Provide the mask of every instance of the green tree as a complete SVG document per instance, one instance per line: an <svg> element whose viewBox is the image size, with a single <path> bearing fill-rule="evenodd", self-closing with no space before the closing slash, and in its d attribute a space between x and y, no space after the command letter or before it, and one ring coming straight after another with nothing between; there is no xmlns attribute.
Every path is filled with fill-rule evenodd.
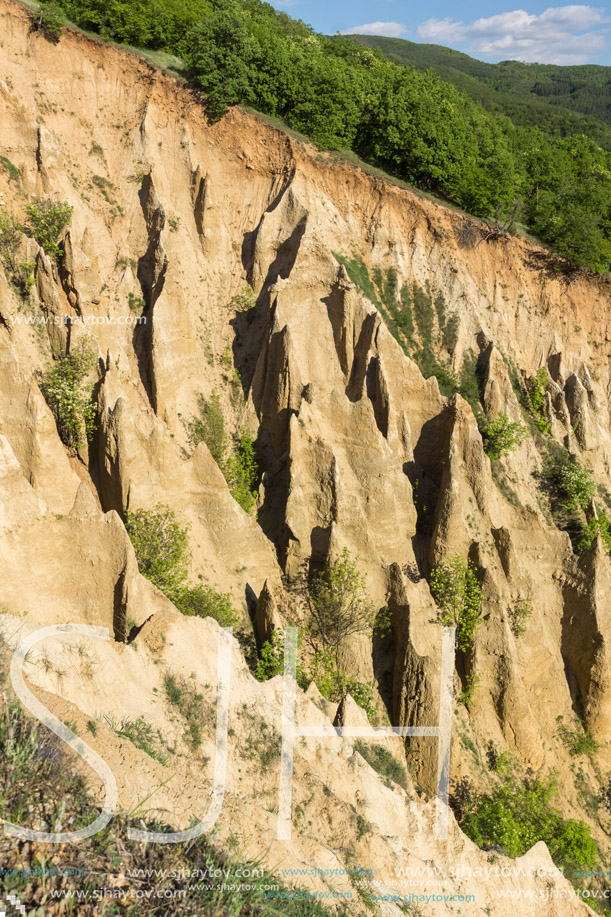
<svg viewBox="0 0 611 917"><path fill-rule="evenodd" d="M206 92L208 109L213 119L217 120L224 116L229 106L241 103L251 103L255 101L250 80L250 66L257 53L257 46L242 13L242 5L234 0L215 0L214 7L188 34L185 41L185 59L191 78Z"/></svg>
<svg viewBox="0 0 611 917"><path fill-rule="evenodd" d="M358 559L353 559L345 547L339 559L329 564L322 573L315 576L306 591L306 595L309 613L306 628L306 638L315 651L331 651L336 661L340 647L350 636L363 633L372 633L378 613L366 597L366 579L358 570Z"/></svg>

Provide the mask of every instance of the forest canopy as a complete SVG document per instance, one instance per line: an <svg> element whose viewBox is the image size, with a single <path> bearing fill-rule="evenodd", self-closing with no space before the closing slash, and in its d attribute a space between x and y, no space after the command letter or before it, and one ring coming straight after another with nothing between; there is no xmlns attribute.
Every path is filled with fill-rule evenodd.
<svg viewBox="0 0 611 917"><path fill-rule="evenodd" d="M209 114L214 120L223 117L230 105L243 104L281 119L325 149L351 150L370 163L477 216L502 220L511 214L555 252L575 266L606 273L611 263L611 154L592 138L592 131L566 135L553 124L556 111L552 106L540 125L512 119L505 111L491 110L430 69L422 70L387 59L381 51L340 36L326 37L260 0L59 0L70 21L111 41L166 51L183 58L187 78L206 95Z"/></svg>

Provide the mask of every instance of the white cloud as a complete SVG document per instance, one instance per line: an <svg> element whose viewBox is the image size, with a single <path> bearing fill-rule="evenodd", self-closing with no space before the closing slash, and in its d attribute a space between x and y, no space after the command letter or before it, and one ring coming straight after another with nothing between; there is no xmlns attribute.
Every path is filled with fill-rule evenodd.
<svg viewBox="0 0 611 917"><path fill-rule="evenodd" d="M375 35L379 35L387 37L399 37L407 32L406 25L395 22L384 22L378 21L344 30L341 34L348 35L352 34Z"/></svg>
<svg viewBox="0 0 611 917"><path fill-rule="evenodd" d="M418 29L419 37L426 41L443 44L467 43L470 51L485 56L501 59L513 59L531 62L566 64L579 64L588 62L596 51L603 49L606 45L606 29L600 28L610 21L603 9L582 5L549 8L539 15L530 14L523 10L516 10L466 23L449 19L430 19L421 24Z"/></svg>

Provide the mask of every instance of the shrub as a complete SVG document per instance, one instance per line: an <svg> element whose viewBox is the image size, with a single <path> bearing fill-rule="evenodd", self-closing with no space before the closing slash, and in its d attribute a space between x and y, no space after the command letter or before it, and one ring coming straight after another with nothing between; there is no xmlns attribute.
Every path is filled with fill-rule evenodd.
<svg viewBox="0 0 611 917"><path fill-rule="evenodd" d="M537 427L542 433L548 434L552 431L546 415L546 397L549 385L549 381L546 369L543 367L527 382L526 389L526 399L528 409L532 416Z"/></svg>
<svg viewBox="0 0 611 917"><path fill-rule="evenodd" d="M143 310L145 309L146 305L144 298L140 296L136 296L134 293L130 292L128 295L128 306L130 310L139 314L142 314Z"/></svg>
<svg viewBox="0 0 611 917"><path fill-rule="evenodd" d="M256 301L253 288L249 284L245 284L241 293L233 297L231 304L236 310L241 312L250 311L256 305Z"/></svg>
<svg viewBox="0 0 611 917"><path fill-rule="evenodd" d="M367 601L365 592L366 584L365 577L359 573L357 565L358 557L355 561L345 547L340 559L328 565L323 572L315 576L306 591L306 596L309 613L305 631L309 643L315 651L325 651L330 650L336 659L340 645L350 636L363 633L372 633L378 613L372 604Z"/></svg>
<svg viewBox="0 0 611 917"><path fill-rule="evenodd" d="M266 641L262 644L255 674L258 681L266 681L284 672L284 641L282 635L278 630L274 630L271 636L271 640Z"/></svg>
<svg viewBox="0 0 611 917"><path fill-rule="evenodd" d="M471 708L471 704L476 691L479 686L481 680L479 675L473 672L465 676L464 686L461 692L461 703L465 705L469 709Z"/></svg>
<svg viewBox="0 0 611 917"><path fill-rule="evenodd" d="M598 510L598 518L594 517L590 518L582 528L580 541L578 542L577 549L580 553L589 548L597 537L600 536L604 546L607 550L611 551L611 525L607 516L604 511Z"/></svg>
<svg viewBox="0 0 611 917"><path fill-rule="evenodd" d="M28 262L21 262L17 260L17 255L23 233L22 228L13 215L0 212L0 258L7 274L8 278L15 286L22 297L27 298L35 281L35 265Z"/></svg>
<svg viewBox="0 0 611 917"><path fill-rule="evenodd" d="M232 496L247 513L251 512L256 503L257 493L256 489L259 476L259 469L253 441L249 433L243 432L237 444L227 460L225 468L225 476Z"/></svg>
<svg viewBox="0 0 611 917"><path fill-rule="evenodd" d="M374 744L368 744L360 740L354 742L354 750L358 752L376 772L385 778L393 781L401 786L405 789L407 788L407 775L406 770L394 757L387 749L380 745Z"/></svg>
<svg viewBox="0 0 611 917"><path fill-rule="evenodd" d="M188 555L188 529L179 525L172 510L165 505L157 504L153 510L138 510L132 513L127 513L126 528L134 547L140 572L158 587L172 601L176 603L186 587Z"/></svg>
<svg viewBox="0 0 611 917"><path fill-rule="evenodd" d="M202 442L206 444L213 458L223 471L225 464L225 458L228 447L228 441L219 395L213 390L208 401L201 393L198 397L199 415L193 418L189 426L189 433L191 442L195 446Z"/></svg>
<svg viewBox="0 0 611 917"><path fill-rule="evenodd" d="M315 576L304 592L309 612L303 634L313 654L303 676L307 682L315 681L322 695L332 702L339 702L348 694L365 710L371 719L377 712L374 702L374 686L372 682L364 683L346 673L339 664L339 651L343 642L351 636L358 634L373 634L376 630L383 634L389 628L389 613L387 607L379 612L366 598L366 578L358 572L358 559L353 559L346 547L337 561L327 565L326 569Z"/></svg>
<svg viewBox="0 0 611 917"><path fill-rule="evenodd" d="M55 43L57 43L61 35L65 22L65 17L63 9L59 5L42 0L42 5L38 14L38 18L34 20L33 27L33 31L40 31L47 38Z"/></svg>
<svg viewBox="0 0 611 917"><path fill-rule="evenodd" d="M598 858L597 847L586 824L572 819L565 820L560 813L549 804L556 789L552 780L542 781L528 779L520 786L509 780L489 794L478 796L472 791L468 800L461 813L460 824L465 833L479 846L500 845L511 858L521 856L538 841L543 840L547 845L556 866L571 866L594 867Z"/></svg>
<svg viewBox="0 0 611 917"><path fill-rule="evenodd" d="M21 241L22 233L22 229L19 223L12 214L5 213L0 211L0 257L5 267L10 270L14 269L16 262L16 255Z"/></svg>
<svg viewBox="0 0 611 917"><path fill-rule="evenodd" d="M163 592L183 614L189 616L212 617L223 627L233 627L239 620L230 595L220 593L210 586L204 584L192 585L188 584L188 527L181 527L171 509L158 503L153 510L139 510L126 514L126 528L134 548L140 572Z"/></svg>
<svg viewBox="0 0 611 917"><path fill-rule="evenodd" d="M69 224L74 209L66 202L57 202L51 199L38 198L24 208L28 218L26 228L27 232L33 236L46 253L56 261L64 255L63 250L56 240L64 228Z"/></svg>
<svg viewBox="0 0 611 917"><path fill-rule="evenodd" d="M431 593L439 609L438 620L445 626L457 626L457 644L459 649L466 651L471 647L475 633L482 622L479 613L482 596L481 588L477 579L475 567L470 560L468 564L460 555L455 555L447 561L437 566L432 570L429 582Z"/></svg>
<svg viewBox="0 0 611 917"><path fill-rule="evenodd" d="M482 431L485 453L494 461L508 454L527 437L527 431L525 426L519 423L510 421L509 416L500 412L494 421L485 425Z"/></svg>
<svg viewBox="0 0 611 917"><path fill-rule="evenodd" d="M574 455L570 455L569 460L557 466L555 470L555 481L558 492L558 501L561 508L568 512L577 509L587 509L595 492L595 485L591 478L590 472L579 463Z"/></svg>
<svg viewBox="0 0 611 917"><path fill-rule="evenodd" d="M190 441L195 447L201 442L205 443L227 481L231 495L246 512L250 513L256 504L256 492L260 471L253 440L248 433L244 432L230 445L226 432L219 395L213 389L209 401L201 394L198 399L199 414L193 418L188 426Z"/></svg>
<svg viewBox="0 0 611 917"><path fill-rule="evenodd" d="M377 708L374 702L374 682L362 682L339 667L334 654L330 650L325 650L314 654L307 667L298 671L298 676L304 689L313 681L324 698L333 703L339 703L349 694L358 706L365 710L369 719L373 719L377 713Z"/></svg>
<svg viewBox="0 0 611 917"><path fill-rule="evenodd" d="M186 587L179 591L175 605L186 616L211 617L215 619L221 627L233 627L238 623L239 619L233 604L231 595L219 593L210 586L200 584L193 587Z"/></svg>
<svg viewBox="0 0 611 917"><path fill-rule="evenodd" d="M508 608L508 616L511 630L516 638L523 636L526 631L526 622L533 614L532 602L528 599L519 598L513 605Z"/></svg>
<svg viewBox="0 0 611 917"><path fill-rule="evenodd" d="M60 437L67 447L77 449L84 445L85 440L91 441L95 428L97 408L95 403L85 392L84 381L95 365L95 354L83 340L72 353L58 356L53 364L40 378L40 389L54 416Z"/></svg>
<svg viewBox="0 0 611 917"><path fill-rule="evenodd" d="M579 728L571 729L563 724L561 715L558 719L558 735L563 743L568 749L571 756L574 757L583 756L594 757L600 749L599 744L593 736L587 732L585 726L581 721Z"/></svg>

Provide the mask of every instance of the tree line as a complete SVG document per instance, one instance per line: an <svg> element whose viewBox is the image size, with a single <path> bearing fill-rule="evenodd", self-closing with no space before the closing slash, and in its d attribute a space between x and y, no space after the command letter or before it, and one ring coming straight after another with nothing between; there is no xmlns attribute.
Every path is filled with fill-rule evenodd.
<svg viewBox="0 0 611 917"><path fill-rule="evenodd" d="M511 213L531 232L572 264L596 272L607 272L611 262L611 155L587 135L556 136L548 129L515 123L506 114L486 108L430 70L423 71L391 62L379 51L339 36L329 38L259 0L59 0L70 21L105 38L138 47L165 50L183 58L186 77L205 94L211 118L221 119L230 105L243 104L280 119L325 149L351 150L370 163L407 182L443 198L478 217L504 219Z"/></svg>

